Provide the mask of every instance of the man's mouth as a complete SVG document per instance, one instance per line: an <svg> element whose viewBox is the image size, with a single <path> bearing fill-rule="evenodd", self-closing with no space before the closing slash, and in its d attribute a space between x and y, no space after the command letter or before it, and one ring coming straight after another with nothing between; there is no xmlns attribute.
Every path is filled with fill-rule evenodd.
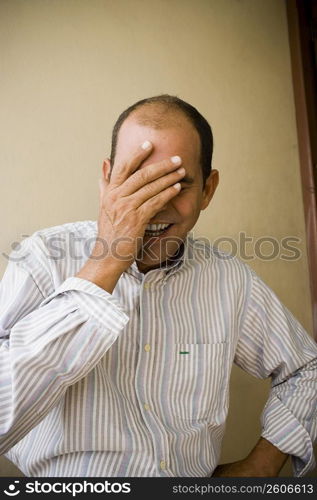
<svg viewBox="0 0 317 500"><path fill-rule="evenodd" d="M168 231L168 229L174 224L168 224L161 223L157 224L149 224L146 226L145 235L146 236L154 237L163 235L164 233Z"/></svg>

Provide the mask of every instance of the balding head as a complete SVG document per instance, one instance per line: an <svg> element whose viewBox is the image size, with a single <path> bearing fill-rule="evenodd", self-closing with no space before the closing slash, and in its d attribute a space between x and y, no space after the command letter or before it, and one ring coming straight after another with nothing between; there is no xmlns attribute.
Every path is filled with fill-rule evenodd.
<svg viewBox="0 0 317 500"><path fill-rule="evenodd" d="M202 171L203 182L203 186L211 171L211 165L213 149L213 138L210 126L205 118L191 105L175 96L165 95L160 95L139 101L128 108L120 115L113 129L110 161L112 166L114 165L119 131L124 121L130 116L134 118L138 124L160 130L164 129L180 127L185 118L193 127L199 135L200 143L200 163Z"/></svg>
<svg viewBox="0 0 317 500"><path fill-rule="evenodd" d="M129 116L134 118L140 125L151 127L155 129L161 129L181 126L184 118L191 123L187 116L176 106L170 106L164 103L147 103L135 109Z"/></svg>

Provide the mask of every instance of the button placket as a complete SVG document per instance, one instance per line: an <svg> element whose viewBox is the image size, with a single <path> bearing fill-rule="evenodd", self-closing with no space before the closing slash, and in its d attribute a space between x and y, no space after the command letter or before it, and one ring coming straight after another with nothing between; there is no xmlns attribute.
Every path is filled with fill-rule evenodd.
<svg viewBox="0 0 317 500"><path fill-rule="evenodd" d="M154 349L155 338L148 311L153 310L156 294L154 293L155 287L161 285L161 276L159 280L156 274L151 281L146 281L141 284L140 303L140 328L139 337L140 347L135 383L136 391L144 423L151 435L157 468L159 475L164 476L169 476L169 472L166 464L169 453L169 446L165 430L163 425L156 413L155 402L152 398L152 390L151 382L147 374L152 373L151 366L155 359L155 347ZM164 462L163 468L159 465Z"/></svg>
<svg viewBox="0 0 317 500"><path fill-rule="evenodd" d="M160 463L160 469L162 470L166 470L166 462L165 460L161 460Z"/></svg>
<svg viewBox="0 0 317 500"><path fill-rule="evenodd" d="M151 297L148 293L150 290L152 283L148 281L141 283L141 289L139 306L140 322L140 329L139 336L140 346L144 346L139 351L138 367L137 365L135 384L139 402L145 423L149 430L151 431L152 423L151 424L152 416L151 417L153 408L151 401L151 395L148 391L146 386L147 380L146 374L150 366L151 360L149 353L151 349L151 344L147 341L151 340L148 336L147 313L148 305L151 300Z"/></svg>

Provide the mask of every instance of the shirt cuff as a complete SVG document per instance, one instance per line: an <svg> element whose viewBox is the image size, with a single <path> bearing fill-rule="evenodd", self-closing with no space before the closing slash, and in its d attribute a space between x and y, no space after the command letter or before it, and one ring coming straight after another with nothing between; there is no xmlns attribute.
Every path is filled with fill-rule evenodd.
<svg viewBox="0 0 317 500"><path fill-rule="evenodd" d="M76 277L70 277L63 282L57 289L42 302L39 307L43 306L59 295L66 293L70 296L79 307L97 322L107 326L110 330L119 331L125 326L129 319L123 310L119 302L109 293L88 280L83 279Z"/></svg>
<svg viewBox="0 0 317 500"><path fill-rule="evenodd" d="M272 395L265 406L261 417L262 429L261 436L269 441L281 451L286 454L291 455L294 476L299 477L303 476L315 466L315 461L312 441L309 434L292 413L281 401L277 396Z"/></svg>

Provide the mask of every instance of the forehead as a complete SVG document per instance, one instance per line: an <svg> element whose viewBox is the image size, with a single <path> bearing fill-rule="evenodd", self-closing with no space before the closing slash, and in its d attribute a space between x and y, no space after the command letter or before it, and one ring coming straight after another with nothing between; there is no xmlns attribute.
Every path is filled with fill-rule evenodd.
<svg viewBox="0 0 317 500"><path fill-rule="evenodd" d="M183 163L186 169L190 168L193 172L196 167L198 168L200 163L200 139L198 133L186 117L176 114L158 124L155 120L151 122L149 118L143 119L136 113L132 113L123 123L119 131L116 150L116 162L127 161L142 143L147 140L151 141L154 147L152 153L146 160L143 165L163 160L171 156L178 155L182 157Z"/></svg>

